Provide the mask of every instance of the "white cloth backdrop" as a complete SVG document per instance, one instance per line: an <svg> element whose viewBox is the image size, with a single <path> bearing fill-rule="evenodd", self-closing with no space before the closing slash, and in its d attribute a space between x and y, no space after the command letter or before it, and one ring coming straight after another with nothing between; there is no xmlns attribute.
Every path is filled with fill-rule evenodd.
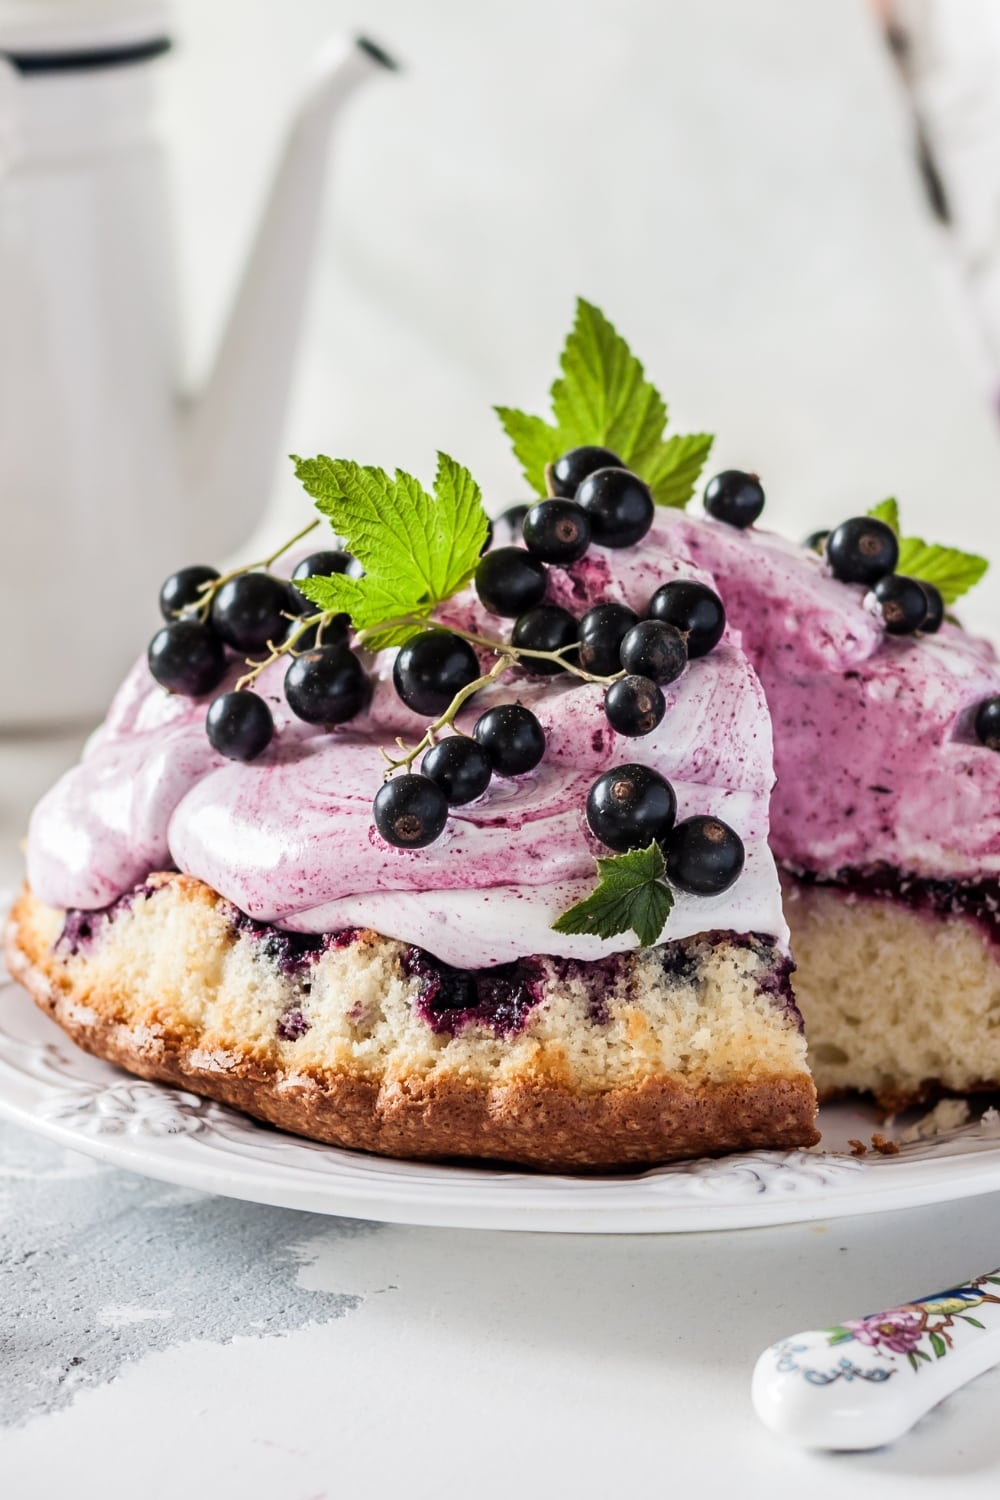
<svg viewBox="0 0 1000 1500"><path fill-rule="evenodd" d="M400 57L406 71L374 82L354 104L338 141L314 291L285 447L431 471L436 446L455 453L480 477L494 509L518 497L518 475L489 407L499 401L540 409L577 291L601 304L645 359L682 427L716 431L718 463L758 468L766 480L771 521L797 534L898 494L908 528L956 545L1000 547L1000 442L939 230L928 217L912 158L910 113L892 62L863 0L530 0L282 0L178 0L179 53L164 69L166 123L174 142L191 373L204 369L301 72L319 41L335 29L364 30ZM270 535L302 514L293 481L279 464ZM985 586L966 614L972 623L1000 625L1000 592Z"/></svg>

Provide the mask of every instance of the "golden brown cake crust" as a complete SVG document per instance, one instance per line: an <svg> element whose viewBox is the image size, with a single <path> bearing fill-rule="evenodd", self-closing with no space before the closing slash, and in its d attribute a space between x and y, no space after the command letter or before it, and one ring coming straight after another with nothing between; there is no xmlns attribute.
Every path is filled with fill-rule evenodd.
<svg viewBox="0 0 1000 1500"><path fill-rule="evenodd" d="M198 1037L159 1026L153 1043L148 1029L122 1012L121 994L105 1005L100 994L75 984L68 964L52 949L51 912L25 886L14 907L5 933L5 954L10 972L81 1048L137 1074L212 1098L282 1129L329 1144L403 1158L488 1160L549 1170L610 1170L743 1149L807 1146L817 1142L815 1090L806 1072L691 1087L677 1077L647 1077L636 1083L583 1094L539 1074L493 1086L454 1075L374 1078L341 1066L321 1072L282 1069L252 1049L234 1056L229 1047L224 1070L207 1058ZM177 875L152 879L189 885L193 899L221 899L199 882Z"/></svg>

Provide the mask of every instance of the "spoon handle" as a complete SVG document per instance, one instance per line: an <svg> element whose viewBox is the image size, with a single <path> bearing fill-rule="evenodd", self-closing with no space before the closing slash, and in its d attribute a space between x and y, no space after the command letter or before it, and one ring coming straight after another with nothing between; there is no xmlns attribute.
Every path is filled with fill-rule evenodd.
<svg viewBox="0 0 1000 1500"><path fill-rule="evenodd" d="M966 1284L871 1315L848 1319L834 1327L795 1334L769 1347L758 1359L752 1379L752 1399L759 1418L774 1432L804 1447L854 1451L881 1446L905 1434L926 1412L968 1381L1000 1362L1000 1273L999 1269L976 1278Z"/></svg>

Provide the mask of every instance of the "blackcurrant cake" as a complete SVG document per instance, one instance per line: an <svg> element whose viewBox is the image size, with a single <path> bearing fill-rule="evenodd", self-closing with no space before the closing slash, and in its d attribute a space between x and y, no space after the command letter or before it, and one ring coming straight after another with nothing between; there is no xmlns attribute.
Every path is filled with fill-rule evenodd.
<svg viewBox="0 0 1000 1500"><path fill-rule="evenodd" d="M10 970L81 1046L148 1078L179 1085L320 1142L408 1158L469 1159L553 1170L616 1170L747 1148L813 1145L818 1097L860 1089L887 1107L1000 1086L1000 664L945 612L986 567L982 559L903 536L894 500L795 545L758 528L765 495L757 475L729 469L708 481L702 515L685 511L712 443L706 434L664 435L667 409L629 348L599 311L581 300L552 393L553 421L496 408L534 498L490 520L470 471L441 453L431 493L411 475L329 458L295 459L297 475L321 516L263 562L223 574L199 564L170 575L160 592L162 623L79 762L35 808L28 835L28 877L6 929Z"/></svg>
<svg viewBox="0 0 1000 1500"><path fill-rule="evenodd" d="M759 683L734 639L717 596L696 567L665 554L664 519L648 514L642 546L591 546L586 555L557 568L526 548L497 548L477 568L477 583L440 604L435 625L378 654L322 643L290 661L283 653L238 691L241 660L220 657L209 687L201 654L181 651L173 692L162 688L165 634L199 621L182 618L164 630L138 664L81 762L43 799L30 825L29 884L15 908L8 941L10 965L40 1001L82 1046L149 1076L210 1095L318 1140L410 1157L472 1157L560 1168L626 1166L753 1145L809 1144L814 1139L814 1092L790 984L790 962L775 865L766 845L772 771L770 725ZM707 632L688 635L644 618L652 596L675 589L714 611ZM416 773L402 767L383 782L380 748L419 744L428 725L487 677L426 748ZM506 658L486 644L512 615L521 650L544 655ZM590 677L561 671L558 651L569 642ZM216 636L241 651L236 615L215 623ZM544 503L531 511L531 525L548 526ZM595 854L606 878L595 887Z"/></svg>
<svg viewBox="0 0 1000 1500"><path fill-rule="evenodd" d="M29 825L28 880L8 922L6 950L10 969L80 1045L145 1077L180 1085L322 1142L410 1158L469 1158L549 1169L618 1169L743 1148L813 1144L816 1110L767 820L773 773L771 724L763 693L709 574L691 560L663 510L690 496L710 439L660 440L666 414L631 381L618 406L646 402L646 430L626 419L618 450L553 429L539 500L490 523L469 471L441 454L432 495L411 476L324 458L296 460L298 477L335 533L319 551L301 537L257 566L223 575L199 565L170 576L160 597L163 622L78 764L40 802ZM583 302L570 343L618 336ZM640 438L657 461L649 483L636 472Z"/></svg>

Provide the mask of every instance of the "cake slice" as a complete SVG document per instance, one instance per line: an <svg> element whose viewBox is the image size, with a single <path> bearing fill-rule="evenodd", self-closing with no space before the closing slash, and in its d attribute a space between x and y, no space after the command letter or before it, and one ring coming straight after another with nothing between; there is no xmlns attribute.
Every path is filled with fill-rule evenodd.
<svg viewBox="0 0 1000 1500"><path fill-rule="evenodd" d="M318 1141L407 1157L480 1158L550 1169L627 1167L749 1147L807 1145L815 1141L815 1091L808 1071L776 868L766 840L773 773L770 721L760 683L732 630L688 653L689 635L655 629L636 638L659 681L623 703L613 728L599 656L610 648L617 676L621 629L586 634L593 607L613 606L610 621L645 616L656 590L680 582L710 594L712 582L650 500L639 539L625 545L613 529L571 561L539 563L537 550L496 547L469 585L436 603L433 629L371 655L372 629L294 660L279 650L232 701L243 662L225 655L206 732L207 693L164 692L145 661L137 664L81 762L44 798L31 820L27 884L11 916L6 947L11 970L80 1045L141 1075L192 1089ZM426 760L407 762L380 793L386 752L403 759L462 680L463 647L474 647L470 672L492 677L437 730L448 816L438 819ZM340 688L358 664L370 686L370 701L331 729L302 686L308 664L339 650ZM515 594L529 573L542 582L545 603L520 611L512 632L524 654L503 664ZM529 654L571 618L588 649L559 659ZM379 577L369 545L365 581L313 592L328 605L348 590L357 616ZM222 584L206 580L214 601L202 629L234 633ZM462 801L479 744L488 750L487 789ZM446 511L443 486L427 532L406 531L403 544L419 552ZM159 682L171 672L170 641L150 649ZM265 720L248 698L263 703L274 732L262 749L253 740ZM465 539L474 567L486 521ZM355 471L358 485L381 485L380 471ZM498 708L502 733L491 739L482 726ZM541 733L540 760L517 736ZM682 643L676 663L655 656Z"/></svg>
<svg viewBox="0 0 1000 1500"><path fill-rule="evenodd" d="M1000 668L993 648L940 615L940 597L929 596L932 613L921 624L901 618L896 598L907 600L903 585L840 581L820 537L817 549L784 541L731 512L729 521L673 513L668 548L681 546L714 576L765 688L773 723L777 783L771 806L771 844L781 870L797 966L796 995L805 1017L810 1059L821 1097L857 1090L870 1092L887 1111L953 1093L987 1092L1000 1087L1000 740L989 726L1000 714ZM856 517L835 533L841 544L868 531L889 548L890 576L897 557L878 517ZM942 550L904 544L900 568L907 562L939 572ZM979 576L983 560L965 558L969 578ZM892 503L878 509L898 524Z"/></svg>

